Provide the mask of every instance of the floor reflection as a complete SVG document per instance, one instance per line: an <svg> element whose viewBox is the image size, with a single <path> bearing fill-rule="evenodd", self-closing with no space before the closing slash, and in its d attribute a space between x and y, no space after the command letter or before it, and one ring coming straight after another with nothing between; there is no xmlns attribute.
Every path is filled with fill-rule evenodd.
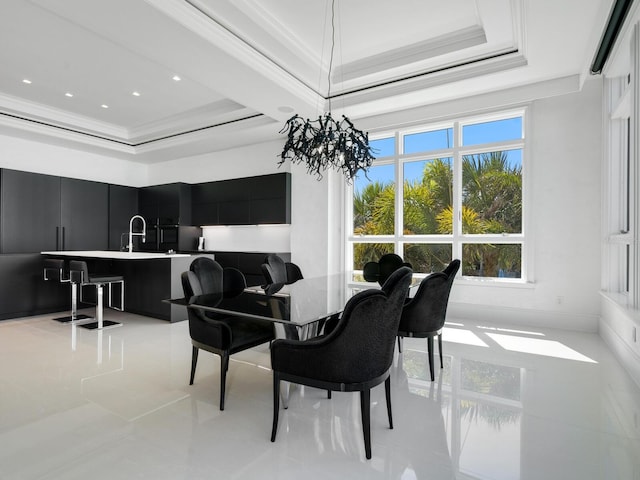
<svg viewBox="0 0 640 480"><path fill-rule="evenodd" d="M522 407L522 379L525 373L523 368L445 355L443 359L445 367L439 371L437 382L430 382L427 355L423 351L407 349L398 359L397 378L405 377L409 394L430 399L436 399L441 409L439 413L443 420L442 436L446 435L447 452L450 456L452 469L468 478L520 479L520 446ZM498 461L492 452L504 452Z"/></svg>
<svg viewBox="0 0 640 480"><path fill-rule="evenodd" d="M425 339L405 338L403 354L396 354L391 374L394 429L388 429L384 388L372 389L372 460L365 460L358 394L337 391L329 401L325 391L305 387L294 389L290 408L281 412L280 434L275 444L269 441L272 416L272 379L268 344L232 356L227 379L227 409L218 411L220 361L215 355L202 356L195 384L189 385L191 347L187 322L170 323L119 312L116 317L124 326L99 332L70 327L51 320L55 315L0 323L0 479L49 480L153 478L157 480L221 478L239 480L267 479L496 480L640 480L640 389L623 370L597 335L518 326L478 324L465 319L449 323L444 333L444 366L441 370L436 352L436 382L430 382Z"/></svg>

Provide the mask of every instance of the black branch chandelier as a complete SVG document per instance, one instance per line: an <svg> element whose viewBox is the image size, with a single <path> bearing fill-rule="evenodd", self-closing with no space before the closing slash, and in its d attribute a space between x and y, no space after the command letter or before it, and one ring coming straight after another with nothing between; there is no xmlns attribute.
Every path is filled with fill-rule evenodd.
<svg viewBox="0 0 640 480"><path fill-rule="evenodd" d="M316 175L318 180L323 179L323 172L330 168L343 173L350 183L361 169L365 171L371 166L374 159L372 148L370 147L367 133L357 129L349 118L343 115L340 121L333 118L331 114L331 72L335 42L335 0L332 0L331 24L332 28L332 39L330 59L328 74L328 90L329 111L320 116L315 120L304 119L296 114L287 121L280 133L286 133L287 137L278 165L280 166L287 160L294 164L304 163L307 168L307 173Z"/></svg>

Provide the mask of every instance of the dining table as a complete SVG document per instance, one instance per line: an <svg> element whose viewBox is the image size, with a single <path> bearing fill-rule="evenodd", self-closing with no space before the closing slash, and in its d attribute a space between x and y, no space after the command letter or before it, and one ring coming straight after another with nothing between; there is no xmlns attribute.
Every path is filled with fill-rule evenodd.
<svg viewBox="0 0 640 480"><path fill-rule="evenodd" d="M346 271L345 272L315 277L304 278L290 284L273 284L247 287L240 293L217 292L200 295L189 298L178 298L167 301L172 304L228 316L239 316L274 323L276 327L276 335L291 338L306 339L321 333L326 320L339 316L350 297L359 291L370 288L380 288L376 283L355 282L354 272Z"/></svg>
<svg viewBox="0 0 640 480"><path fill-rule="evenodd" d="M323 333L324 327L332 320L337 320L349 299L360 291L372 288L380 288L379 283L363 282L360 272L344 271L339 273L301 279L289 284L276 283L262 286L250 286L241 291L208 293L187 298L177 298L165 300L174 305L180 305L227 317L237 316L273 323L276 338L308 339ZM288 382L282 382L282 406L287 407L290 387ZM419 284L420 279L414 275L409 293Z"/></svg>

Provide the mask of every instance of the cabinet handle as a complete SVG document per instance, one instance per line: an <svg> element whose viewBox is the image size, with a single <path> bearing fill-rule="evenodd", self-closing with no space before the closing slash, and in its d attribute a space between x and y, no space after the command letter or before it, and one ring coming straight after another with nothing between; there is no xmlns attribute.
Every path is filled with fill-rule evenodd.
<svg viewBox="0 0 640 480"><path fill-rule="evenodd" d="M65 250L65 227L63 226L61 227L62 237L61 235L62 241L62 250Z"/></svg>
<svg viewBox="0 0 640 480"><path fill-rule="evenodd" d="M56 234L55 232L56 238L55 250L58 251L60 250L60 233L59 231L60 227L58 226L56 226Z"/></svg>

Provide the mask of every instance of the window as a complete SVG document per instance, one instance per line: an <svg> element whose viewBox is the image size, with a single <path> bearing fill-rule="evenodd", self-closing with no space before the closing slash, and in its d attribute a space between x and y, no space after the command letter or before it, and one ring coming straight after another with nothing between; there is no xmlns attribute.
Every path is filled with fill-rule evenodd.
<svg viewBox="0 0 640 480"><path fill-rule="evenodd" d="M454 258L462 259L462 276L518 281L526 280L525 265L525 235L523 211L524 120L526 111L518 110L490 116L476 117L382 134L370 142L377 158L367 173L360 172L353 182L351 224L347 250L348 268L359 271L366 262L378 259L384 253L395 252L411 263L415 272L424 274L441 270Z"/></svg>
<svg viewBox="0 0 640 480"><path fill-rule="evenodd" d="M604 289L610 293L623 295L625 301L637 306L638 298L629 298L629 293L635 291L632 284L634 268L634 252L633 245L636 237L633 226L632 218L635 213L632 198L637 194L633 191L632 173L635 169L634 158L632 154L631 101L629 76L608 78L605 83L609 105L607 166L604 197L608 208L603 210L607 239L605 248Z"/></svg>

